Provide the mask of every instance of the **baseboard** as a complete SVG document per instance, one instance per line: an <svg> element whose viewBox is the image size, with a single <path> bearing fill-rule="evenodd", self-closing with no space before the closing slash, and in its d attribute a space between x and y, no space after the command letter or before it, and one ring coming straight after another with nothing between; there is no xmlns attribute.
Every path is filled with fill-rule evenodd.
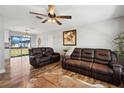
<svg viewBox="0 0 124 93"><path fill-rule="evenodd" d="M4 73L5 71L5 69L0 69L0 73Z"/></svg>

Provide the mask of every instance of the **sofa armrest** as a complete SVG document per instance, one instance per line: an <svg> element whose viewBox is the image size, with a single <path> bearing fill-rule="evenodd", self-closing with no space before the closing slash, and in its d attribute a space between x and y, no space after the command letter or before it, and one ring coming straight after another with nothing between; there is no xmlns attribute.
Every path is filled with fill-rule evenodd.
<svg viewBox="0 0 124 93"><path fill-rule="evenodd" d="M66 60L70 59L70 55L64 55L63 58L64 63Z"/></svg>
<svg viewBox="0 0 124 93"><path fill-rule="evenodd" d="M35 56L29 56L30 64L35 67L37 67L37 64Z"/></svg>
<svg viewBox="0 0 124 93"><path fill-rule="evenodd" d="M29 56L30 60L34 60L35 58L35 56Z"/></svg>
<svg viewBox="0 0 124 93"><path fill-rule="evenodd" d="M70 60L70 56L68 55L62 55L62 67L65 68L67 67L66 63L69 58Z"/></svg>
<svg viewBox="0 0 124 93"><path fill-rule="evenodd" d="M36 57L32 55L28 57L33 58Z"/></svg>
<svg viewBox="0 0 124 93"><path fill-rule="evenodd" d="M60 53L56 52L54 52L53 55L60 55Z"/></svg>
<svg viewBox="0 0 124 93"><path fill-rule="evenodd" d="M56 62L60 61L60 53L54 52L51 56L51 62Z"/></svg>
<svg viewBox="0 0 124 93"><path fill-rule="evenodd" d="M53 55L55 55L59 56L59 60L60 58L60 53L56 52L54 52Z"/></svg>
<svg viewBox="0 0 124 93"><path fill-rule="evenodd" d="M117 64L112 64L112 68L114 72L113 77L113 83L117 84L115 85L120 85L121 83L121 79L122 69L123 67L121 65Z"/></svg>
<svg viewBox="0 0 124 93"><path fill-rule="evenodd" d="M118 61L117 54L115 52L111 51L112 55L112 59L111 64L115 64L119 62Z"/></svg>
<svg viewBox="0 0 124 93"><path fill-rule="evenodd" d="M66 55L65 57L66 59L70 59L70 55Z"/></svg>

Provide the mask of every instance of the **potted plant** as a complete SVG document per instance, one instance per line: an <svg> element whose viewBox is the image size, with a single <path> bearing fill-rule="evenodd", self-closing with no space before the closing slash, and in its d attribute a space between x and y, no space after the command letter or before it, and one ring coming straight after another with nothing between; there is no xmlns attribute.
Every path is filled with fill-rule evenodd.
<svg viewBox="0 0 124 93"><path fill-rule="evenodd" d="M117 36L118 37L115 37L113 41L116 46L115 52L117 53L120 63L124 66L124 32L120 32Z"/></svg>
<svg viewBox="0 0 124 93"><path fill-rule="evenodd" d="M64 50L63 48L64 54L65 56L68 51L68 49L66 47Z"/></svg>

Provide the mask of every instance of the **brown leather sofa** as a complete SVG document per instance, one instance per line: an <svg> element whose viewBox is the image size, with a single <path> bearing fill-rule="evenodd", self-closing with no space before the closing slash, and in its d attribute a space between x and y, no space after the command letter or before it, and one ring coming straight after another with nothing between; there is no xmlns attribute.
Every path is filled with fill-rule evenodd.
<svg viewBox="0 0 124 93"><path fill-rule="evenodd" d="M86 75L90 76L91 77L101 80L111 83L116 84L114 85L119 85L121 84L121 80L122 66L118 64L118 62L117 57L115 53L108 49L99 49L83 48L75 48L73 52L69 58L69 56L65 56L62 63L62 67L65 69L66 69L76 72Z"/></svg>
<svg viewBox="0 0 124 93"><path fill-rule="evenodd" d="M60 59L60 54L59 53L55 53L52 48L48 47L41 47L39 48L35 48L29 49L29 56L30 64L36 68L41 67L54 62L58 62Z"/></svg>

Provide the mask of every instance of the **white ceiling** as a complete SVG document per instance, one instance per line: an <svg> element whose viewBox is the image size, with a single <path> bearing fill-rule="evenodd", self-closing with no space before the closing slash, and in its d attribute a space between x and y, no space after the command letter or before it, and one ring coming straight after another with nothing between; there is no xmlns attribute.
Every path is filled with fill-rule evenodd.
<svg viewBox="0 0 124 93"><path fill-rule="evenodd" d="M16 6L14 5L10 5L8 6L0 6L0 15L4 18L4 22L6 29L17 31L24 31L27 29L31 31L29 32L36 33L48 31L52 31L56 30L61 29L72 27L76 28L76 26L79 26L85 24L89 24L94 23L105 20L110 19L117 17L124 16L124 6L104 5L56 5L56 15L71 15L72 17L72 19L66 20L59 20L61 21L63 25L60 26L60 25L49 23L48 22L44 24L40 22L42 21L38 19L33 15L29 14L29 10L30 11L38 12L43 14L47 14L47 12L48 6L44 5L29 5L25 6L20 5Z"/></svg>

